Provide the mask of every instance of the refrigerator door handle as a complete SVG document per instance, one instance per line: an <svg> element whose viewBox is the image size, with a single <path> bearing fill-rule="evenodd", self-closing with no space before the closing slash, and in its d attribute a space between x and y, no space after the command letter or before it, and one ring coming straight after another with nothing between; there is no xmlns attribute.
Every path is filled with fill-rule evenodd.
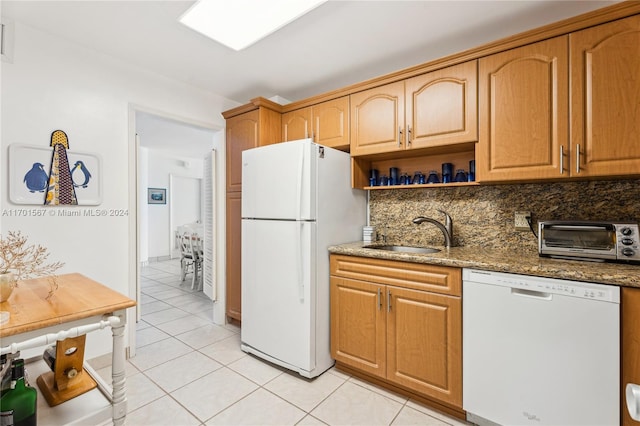
<svg viewBox="0 0 640 426"><path fill-rule="evenodd" d="M298 163L298 178L296 184L296 210L297 208L296 216L296 220L300 221L302 217L302 198L304 170L304 145L300 143L300 149Z"/></svg>
<svg viewBox="0 0 640 426"><path fill-rule="evenodd" d="M296 227L296 252L298 255L298 259L295 260L297 272L298 285L299 289L299 297L301 302L304 302L304 287L303 268L303 264L304 258L302 248L302 240L303 236L301 232L305 222L299 221Z"/></svg>

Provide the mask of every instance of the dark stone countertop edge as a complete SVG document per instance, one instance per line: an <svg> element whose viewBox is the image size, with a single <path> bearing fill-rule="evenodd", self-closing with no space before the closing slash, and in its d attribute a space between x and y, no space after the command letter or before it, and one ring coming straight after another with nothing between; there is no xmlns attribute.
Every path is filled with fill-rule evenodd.
<svg viewBox="0 0 640 426"><path fill-rule="evenodd" d="M488 249L480 247L452 247L448 249L444 247L434 246L442 251L436 253L424 254L397 252L368 248L373 243L354 242L331 246L328 249L331 254L338 254L446 266L464 268L471 268L483 270L579 281L640 288L640 265L567 260L539 257L537 251L528 250L517 252L504 250Z"/></svg>

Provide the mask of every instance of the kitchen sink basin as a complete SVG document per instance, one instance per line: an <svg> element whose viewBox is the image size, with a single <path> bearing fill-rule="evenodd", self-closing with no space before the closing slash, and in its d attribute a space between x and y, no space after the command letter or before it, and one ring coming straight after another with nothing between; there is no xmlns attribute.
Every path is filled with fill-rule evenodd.
<svg viewBox="0 0 640 426"><path fill-rule="evenodd" d="M425 247L400 246L394 245L385 245L377 246L366 246L365 248L390 251L411 253L415 253L424 254L440 252L440 249Z"/></svg>

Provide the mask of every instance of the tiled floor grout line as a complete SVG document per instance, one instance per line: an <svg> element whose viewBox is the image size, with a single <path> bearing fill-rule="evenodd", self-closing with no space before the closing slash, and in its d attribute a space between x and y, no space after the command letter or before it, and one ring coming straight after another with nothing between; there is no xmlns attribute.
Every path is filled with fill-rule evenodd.
<svg viewBox="0 0 640 426"><path fill-rule="evenodd" d="M350 380L346 380L315 405L308 411L292 402L285 399L281 396L273 392L265 386L275 380L283 374L289 374L284 370L278 375L261 385L250 378L234 370L227 365L222 365L222 368L226 368L235 373L240 375L258 386L258 387L230 405L223 408L208 419L203 422L204 423L209 421L219 414L242 401L259 390L263 390L291 405L295 407L304 413L304 416L296 424L303 420L307 416L311 416L323 423L325 423L311 414L313 411L342 386ZM326 374L333 374L327 371Z"/></svg>
<svg viewBox="0 0 640 426"><path fill-rule="evenodd" d="M171 394L179 389L192 383L200 379L197 378L170 392L167 391L158 383L151 377L144 373L147 370L141 372L147 379L163 390L164 394L158 398L144 405L148 405L166 396L172 399L185 410L191 414L195 418L199 421L201 425L205 424L207 420L203 421L194 413L185 406L177 399ZM149 370L153 368L158 367L156 366L147 369ZM137 409L142 408L141 406ZM163 363L157 366L164 364ZM167 361L165 362L171 362Z"/></svg>
<svg viewBox="0 0 640 426"><path fill-rule="evenodd" d="M136 408L136 410L139 410L146 406L147 406L165 397L166 396L170 398L177 404L183 408L183 409L189 413L196 419L200 422L200 425L204 425L207 421L202 421L197 417L195 413L192 412L172 395L171 392L168 392L163 388L155 381L143 371L139 371L138 374L142 374L150 381L160 388L165 393L159 397L148 402L139 407ZM184 384L185 386L194 381ZM193 381L198 380L197 378Z"/></svg>
<svg viewBox="0 0 640 426"><path fill-rule="evenodd" d="M132 364L137 374L141 373L145 379L161 390L162 395L137 407L134 411L139 410L167 396L196 420L202 426L233 406L240 404L258 391L262 390L301 411L304 415L295 424L303 422L307 423L310 418L322 424L327 423L311 413L317 409L348 383L359 387L400 405L399 409L388 423L390 425L399 418L405 409L410 409L421 413L438 422L450 424L441 418L433 416L407 404L413 399L403 396L398 399L392 398L385 393L385 389L374 386L365 386L366 382L360 383L360 379L345 373L335 374L330 371L324 372L339 379L341 383L318 401L308 411L266 387L271 383L286 374L290 374L286 369L269 363L273 367L281 371L277 375L260 384L251 378L251 374L245 375L241 368L237 371L229 366L243 359L242 357L224 363L202 351L206 348L227 339L236 338L239 334L239 328L222 326L212 323L209 317L197 315L206 313L207 309L192 311L182 308L200 300L210 301L207 297L184 287L189 285L188 279L176 286L175 276L180 281L180 270L171 264L161 268L146 266L142 276L142 287L141 292L146 304L160 302L167 306L157 306L161 309L146 314L149 315L173 309L179 310L195 317L207 319L211 324L197 327L177 333L171 333L160 328L159 326L188 317L179 317L156 323L145 321L145 313L143 308L142 320L148 325L140 331L151 328L168 336L137 347L142 348L172 338L188 347L188 352L142 370ZM224 368L254 384L256 388L239 399L220 409L204 421L172 394L177 391L201 379ZM148 374L153 369L193 353L197 353L217 363L219 367L201 376L184 383L170 392L166 390ZM214 341L200 348L195 348L185 341L180 340L178 336L209 326L212 324L233 333ZM166 299L155 297L152 293L161 294L170 290L180 290L183 294L170 296ZM195 299L178 306L167 300L181 298L191 297ZM151 293L145 292L145 285L152 288ZM167 280L167 283L158 280Z"/></svg>
<svg viewBox="0 0 640 426"><path fill-rule="evenodd" d="M146 372L151 369L170 362L173 360L169 360L144 370L137 370L152 383L162 390L164 394L158 398L148 402L140 407L137 407L136 410L140 409L166 396L170 398L198 421L200 425L204 425L209 419L202 421L195 413L190 410L171 394L173 392L194 382L201 378L196 378L191 381L184 384L170 393L166 390L150 376ZM158 324L154 324L144 321L150 326L163 333L167 334L168 337L139 347L147 346L160 341L167 340L173 338L179 341L177 336L188 332L181 333L173 335L166 332L156 326L168 322L173 321L171 320ZM150 294L144 292L144 285L140 293L157 301L167 304L167 308L156 311L153 313L174 308L184 310L163 300L157 298ZM178 289L182 290L182 285L177 287L168 285L143 274L143 278L153 281L159 285L165 286L168 289ZM190 346L185 343L192 351L181 356L185 356L193 352L197 352L216 362L218 362L209 356ZM219 362L220 367L214 371L227 367ZM185 295L192 295L192 293L184 291ZM190 314L191 312L186 312Z"/></svg>
<svg viewBox="0 0 640 426"><path fill-rule="evenodd" d="M220 364L222 366L214 371L216 371L225 368L241 376L255 384L257 388L240 399L229 405L223 408L218 412L214 414L209 418L203 421L192 412L187 409L187 408L174 398L170 395L172 394L165 391L165 393L169 396L193 416L204 424L209 421L222 412L227 409L239 403L254 393L261 389L265 391L291 405L302 411L304 415L301 420L305 418L306 416L311 415L311 411L314 409L327 399L327 398L348 381L348 379L346 380L332 392L330 393L313 407L310 412L283 398L265 387L269 383L274 380L282 374L287 374L285 371L281 370L280 374L263 384L258 383L254 381L250 378L236 371L229 367L229 364ZM149 376L145 373L146 370L140 372L145 375L145 377L158 386L162 389L162 387ZM195 353L197 352L217 362L216 360L203 353L198 349L191 347ZM161 301L167 304L172 307L180 308L167 302L146 294L156 300ZM199 378L187 383L177 389L179 389L199 379ZM169 335L167 339L172 337L177 339L178 334L174 335ZM165 332L153 324L150 325L160 331ZM159 283L159 281L155 280L154 281ZM232 361L231 364L237 361ZM166 340L165 338L160 340ZM172 361L166 361L167 363ZM172 287L171 285L167 287ZM184 334L183 332L179 334ZM163 323L157 324L159 325Z"/></svg>
<svg viewBox="0 0 640 426"><path fill-rule="evenodd" d="M250 378L245 376L242 374L237 372L225 364L219 364L222 366L215 371L225 368L245 378L258 386L257 388L240 399L218 411L209 418L203 421L192 412L169 393L161 387L159 383L155 382L152 378L145 373L146 370L138 371L141 373L149 380L161 389L180 406L201 422L201 424L205 424L225 410L239 403L246 398L261 389L273 395L287 403L292 405L300 410L305 414L300 421L301 421L307 416L311 415L311 412L320 405L336 391L349 381L349 379L347 379L315 405L313 407L310 411L308 411L283 398L265 387L269 383L274 380L282 374L288 374L283 371L278 375L267 382L263 385L257 383ZM145 293L147 296L152 298L157 301L168 304L167 308L156 311L153 313L173 308L180 308L165 301L157 298L152 295ZM148 323L152 327L161 332L166 333L168 337L159 341L171 338L177 338L178 335L171 335L156 326L163 324L163 323L154 324ZM165 286L170 289L176 287L168 285L150 277L144 277L158 284ZM191 352L197 352L217 362L216 360L201 352L197 349L190 347L193 351ZM201 378L197 378L192 381L187 383L182 386L172 391L173 392ZM144 404L147 405L157 400L157 399ZM171 362L171 360L164 362L166 363ZM164 396L158 397L158 399L162 398ZM142 293L144 293L144 289L143 287ZM155 368L156 366L147 369ZM162 363L158 365L165 364ZM170 320L166 322L172 321ZM230 363L236 362L234 361Z"/></svg>

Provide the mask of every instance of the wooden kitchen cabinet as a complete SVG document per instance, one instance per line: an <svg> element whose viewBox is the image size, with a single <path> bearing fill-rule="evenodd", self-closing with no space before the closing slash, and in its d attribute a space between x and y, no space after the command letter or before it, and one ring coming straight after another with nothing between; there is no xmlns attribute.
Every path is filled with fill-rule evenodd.
<svg viewBox="0 0 640 426"><path fill-rule="evenodd" d="M312 114L311 107L307 107L282 114L282 141L286 142L289 141L301 139L310 138L312 133L311 125L312 121Z"/></svg>
<svg viewBox="0 0 640 426"><path fill-rule="evenodd" d="M406 80L405 84L406 102L406 134L407 148L417 149L444 145L478 141L477 120L477 61L470 61L428 73Z"/></svg>
<svg viewBox="0 0 640 426"><path fill-rule="evenodd" d="M335 276L330 277L331 295L331 349L332 357L338 361L367 373L384 378L386 374L386 347L385 343L386 321L386 311L382 309L383 297L382 293L385 286L363 281L346 279Z"/></svg>
<svg viewBox="0 0 640 426"><path fill-rule="evenodd" d="M571 141L570 172L572 176L615 176L640 174L640 14L569 34L571 58Z"/></svg>
<svg viewBox="0 0 640 426"><path fill-rule="evenodd" d="M368 90L351 95L351 112L352 120L351 143L351 153L355 156L395 152L408 149L417 149L477 141L477 62L474 60Z"/></svg>
<svg viewBox="0 0 640 426"><path fill-rule="evenodd" d="M392 152L404 149L404 139L405 89L404 80L356 93L350 96L351 136L351 156Z"/></svg>
<svg viewBox="0 0 640 426"><path fill-rule="evenodd" d="M350 147L349 133L350 123L349 96L337 98L312 106L312 112L314 131L314 141L319 144L343 150L348 151Z"/></svg>
<svg viewBox="0 0 640 426"><path fill-rule="evenodd" d="M262 98L257 98L251 103L223 113L226 123L226 261L226 285L225 310L227 318L240 322L241 318L241 207L242 173L242 152L248 149L280 142L281 121L280 106Z"/></svg>
<svg viewBox="0 0 640 426"><path fill-rule="evenodd" d="M247 149L253 148L258 146L259 139L259 111L255 110L230 118L226 122L226 162L227 192L234 192L241 191L242 166L241 168L242 152Z"/></svg>
<svg viewBox="0 0 640 426"><path fill-rule="evenodd" d="M481 183L589 177L610 177L640 175L640 145L638 139L640 124L640 81L637 77L640 70L640 16L636 15L530 45L481 58L479 62L480 136L477 151L477 178Z"/></svg>
<svg viewBox="0 0 640 426"><path fill-rule="evenodd" d="M447 162L454 163L454 169L469 171L469 162L475 159L475 147L478 136L477 123L477 61L473 60L427 73L408 79L356 93L351 95L351 121L352 186L356 188L377 189L389 189L398 187L369 187L369 171L376 168L382 174L389 174L389 167L398 167L400 172L413 176L417 170L427 175L431 169L441 173L441 164Z"/></svg>
<svg viewBox="0 0 640 426"><path fill-rule="evenodd" d="M456 168L468 169L468 161L476 159L476 181L480 183L538 181L586 177L600 178L640 176L640 148L633 136L638 135L639 111L638 71L640 58L638 43L638 21L640 17L640 2L624 1L613 5L418 65L279 107L284 112L280 141L317 136L315 116L311 110L341 99L350 114L333 110L329 129L336 128L336 143L323 140L327 133L321 119L321 138L317 142L352 151L352 184L353 188L384 189L369 186L369 169L376 168L385 174L391 162L405 172L440 170L440 162L451 162L433 156L455 154Z"/></svg>
<svg viewBox="0 0 640 426"><path fill-rule="evenodd" d="M385 260L336 255L331 255L331 352L339 367L346 367L376 378L387 384L398 387L414 395L432 400L455 410L462 410L462 339L461 274L460 269Z"/></svg>
<svg viewBox="0 0 640 426"><path fill-rule="evenodd" d="M287 141L306 138L312 138L314 142L326 146L338 149L345 150L349 150L349 96L344 96L307 107L282 114L282 137L283 141Z"/></svg>
<svg viewBox="0 0 640 426"><path fill-rule="evenodd" d="M243 150L280 142L281 116L278 112L262 106L236 115L230 115L234 110L224 113L226 120L226 162L227 192L241 191L241 183L242 169L241 164Z"/></svg>
<svg viewBox="0 0 640 426"><path fill-rule="evenodd" d="M241 192L227 193L226 200L226 298L226 316L237 321L241 321Z"/></svg>
<svg viewBox="0 0 640 426"><path fill-rule="evenodd" d="M479 140L476 152L477 180L483 183L494 181L533 180L568 176L569 171L561 159L569 154L568 135L568 36L562 36L488 56L479 60Z"/></svg>
<svg viewBox="0 0 640 426"><path fill-rule="evenodd" d="M386 341L387 345L387 378L394 382L416 391L459 407L462 407L462 370L461 366L462 306L460 297L407 289L398 287L386 286L388 309Z"/></svg>

